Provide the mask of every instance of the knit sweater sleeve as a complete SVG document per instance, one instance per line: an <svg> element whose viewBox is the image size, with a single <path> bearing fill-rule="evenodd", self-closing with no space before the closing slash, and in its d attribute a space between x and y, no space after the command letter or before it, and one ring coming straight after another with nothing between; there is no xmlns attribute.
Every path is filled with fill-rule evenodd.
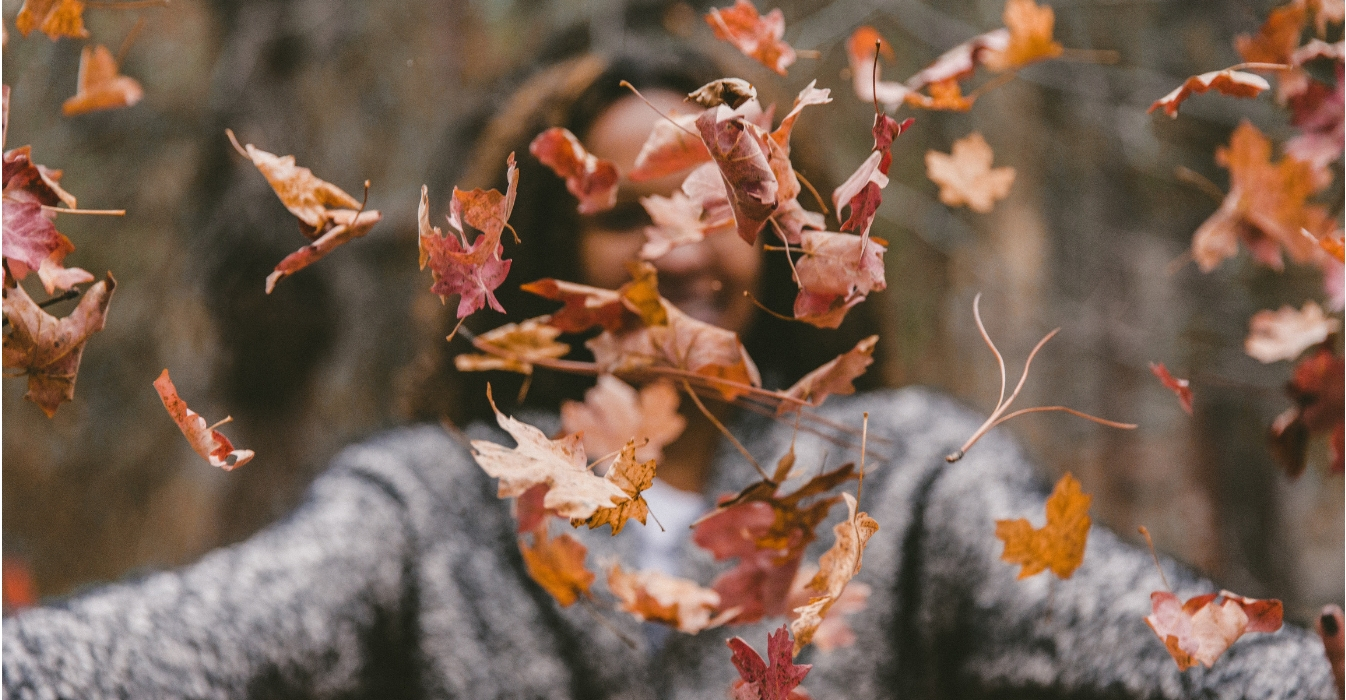
<svg viewBox="0 0 1346 700"><path fill-rule="evenodd" d="M971 450L965 460L932 472L923 506L916 550L919 581L913 630L921 637L918 674L926 685L960 697L1027 693L1030 697L1270 698L1331 700L1337 696L1320 639L1314 634L1289 624L1276 633L1248 634L1233 644L1209 670L1200 666L1180 672L1163 645L1142 619L1150 612L1150 593L1165 588L1149 553L1096 524L1090 531L1083 563L1068 580L1058 580L1049 572L1017 581L1019 567L1000 560L1004 545L995 536L995 520L1025 517L1037 528L1044 524L1044 494L1030 466L1008 439L994 435ZM1182 599L1220 589L1172 560L1162 560L1169 583Z"/></svg>
<svg viewBox="0 0 1346 700"><path fill-rule="evenodd" d="M149 698L343 697L366 693L381 697L398 696L388 678L401 675L384 661L400 644L403 593L411 538L397 494L366 474L337 470L316 480L305 503L285 520L241 544L213 552L192 566L94 590L54 606L29 610L5 621L3 628L3 697L14 700Z"/></svg>

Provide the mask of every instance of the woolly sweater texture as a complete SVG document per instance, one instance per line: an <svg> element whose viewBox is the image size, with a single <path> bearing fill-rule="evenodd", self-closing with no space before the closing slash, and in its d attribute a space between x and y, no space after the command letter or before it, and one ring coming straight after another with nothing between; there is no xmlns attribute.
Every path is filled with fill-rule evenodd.
<svg viewBox="0 0 1346 700"><path fill-rule="evenodd" d="M613 610L601 575L591 603L562 608L526 575L508 506L465 448L437 425L396 430L342 452L292 515L245 542L213 552L192 566L106 587L5 620L3 632L3 697L18 700L133 698L374 698L719 699L737 676L724 641L736 633L763 652L767 635L782 619L670 637L655 650L639 621ZM866 610L849 618L856 644L826 653L809 646L795 662L814 664L803 685L817 700L1004 697L1334 699L1335 690L1319 638L1289 624L1276 634L1251 634L1236 642L1213 667L1180 671L1142 618L1149 612L1149 593L1165 586L1148 555L1101 527L1092 528L1083 564L1069 581L1050 581L1051 573L1016 581L1017 568L1001 561L994 520L1023 517L1040 526L1045 495L1028 462L1009 439L995 431L954 465L942 459L978 426L981 419L934 391L909 389L830 399L821 415L857 428L868 411L871 453L861 504L881 525L866 549L859 579L873 588ZM791 426L752 416L740 420L733 430L758 460L770 464L790 449ZM636 563L638 538L600 530L574 532L588 548L591 569L613 560ZM720 444L707 493L736 492L758 477L732 446ZM682 574L706 585L727 566L688 542L679 555ZM853 458L828 442L801 432L796 447L800 465ZM1182 598L1219 589L1166 559L1168 581ZM804 560L813 562L831 543L831 527L845 512L836 506ZM511 444L502 431L478 424L470 436ZM549 432L557 423L522 415Z"/></svg>

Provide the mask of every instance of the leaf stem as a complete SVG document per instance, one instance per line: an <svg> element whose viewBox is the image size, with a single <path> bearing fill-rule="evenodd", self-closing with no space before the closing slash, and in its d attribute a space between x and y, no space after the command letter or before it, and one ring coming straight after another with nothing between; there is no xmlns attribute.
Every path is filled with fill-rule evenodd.
<svg viewBox="0 0 1346 700"><path fill-rule="evenodd" d="M771 481L770 477L752 455L713 414L707 409L702 401L692 389L689 383L684 378L682 382L684 389L704 416L714 424L720 431L750 463L765 481Z"/></svg>
<svg viewBox="0 0 1346 700"><path fill-rule="evenodd" d="M47 205L41 205L41 210L62 214L73 214L103 216L124 216L127 210L121 209L104 209L100 210L92 209L82 209L66 208Z"/></svg>
<svg viewBox="0 0 1346 700"><path fill-rule="evenodd" d="M1138 527L1138 531L1144 536L1156 567L1160 575L1165 587L1171 593L1172 589L1161 566L1150 534L1147 528L1143 525Z"/></svg>
<svg viewBox="0 0 1346 700"><path fill-rule="evenodd" d="M700 135L691 131L680 125L669 116L656 107L635 88L632 84L625 80L621 80L619 85L627 88L630 90L653 110L663 118L680 130L698 139L702 139Z"/></svg>

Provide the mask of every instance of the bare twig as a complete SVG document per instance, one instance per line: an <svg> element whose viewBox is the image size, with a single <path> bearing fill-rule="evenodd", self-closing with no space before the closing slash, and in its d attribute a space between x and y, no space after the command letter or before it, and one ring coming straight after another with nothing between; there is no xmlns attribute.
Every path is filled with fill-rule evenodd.
<svg viewBox="0 0 1346 700"><path fill-rule="evenodd" d="M765 481L771 481L770 477L751 454L732 434L705 406L686 380L681 383L687 393L704 416L714 424L720 431L750 463Z"/></svg>

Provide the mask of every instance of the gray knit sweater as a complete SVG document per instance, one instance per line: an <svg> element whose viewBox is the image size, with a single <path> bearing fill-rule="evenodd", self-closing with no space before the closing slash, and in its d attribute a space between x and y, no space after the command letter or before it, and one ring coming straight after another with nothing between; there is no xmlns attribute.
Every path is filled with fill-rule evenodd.
<svg viewBox="0 0 1346 700"><path fill-rule="evenodd" d="M725 639L738 633L760 650L779 620L670 638L656 653L648 649L638 621L604 607L611 598L598 580L593 604L561 608L526 576L507 506L465 449L439 427L400 429L343 452L293 515L242 544L211 553L193 566L105 588L6 620L2 636L5 698L293 698L722 698L735 676ZM1049 582L1050 573L1017 581L1017 568L1001 561L993 521L1018 516L1042 524L1043 490L1013 442L995 432L953 466L942 460L981 420L937 393L910 389L830 400L822 414L854 426L868 410L873 452L883 455L865 481L862 506L882 525L867 547L860 579L874 588L867 610L849 619L859 639L854 646L825 654L809 647L797 661L814 665L803 686L818 700L975 697L1334 698L1335 692L1319 639L1289 625L1276 634L1252 634L1235 643L1213 668L1180 671L1143 621L1151 591L1163 587L1148 555L1098 526L1091 531L1084 563L1069 581ZM792 430L763 418L743 419L735 430L754 455L767 464L786 451ZM735 491L754 479L754 471L729 446L721 444L709 493ZM590 549L590 566L615 556L634 563L636 536L609 537L607 528L576 533ZM707 584L723 566L689 544L682 554L684 573ZM1183 597L1217 589L1168 561L1167 577ZM829 451L833 467L843 459L836 446L802 433L797 450L803 465ZM812 560L831 543L829 522L807 557ZM472 435L510 444L503 434L479 425Z"/></svg>

